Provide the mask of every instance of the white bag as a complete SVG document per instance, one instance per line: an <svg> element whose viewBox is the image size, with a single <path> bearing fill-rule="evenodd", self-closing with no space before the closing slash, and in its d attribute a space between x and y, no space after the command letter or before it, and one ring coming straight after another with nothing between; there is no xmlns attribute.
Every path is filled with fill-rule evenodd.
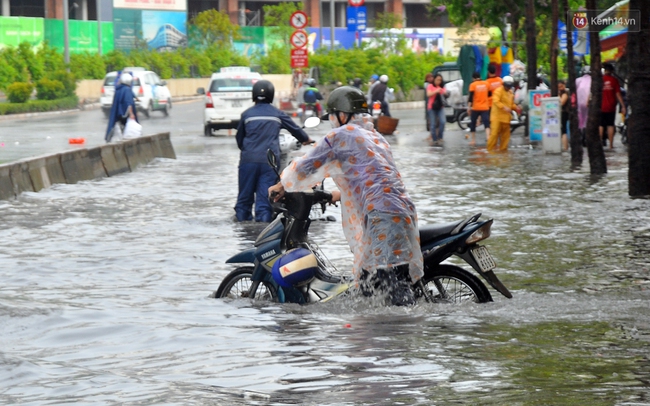
<svg viewBox="0 0 650 406"><path fill-rule="evenodd" d="M142 135L142 127L135 119L129 118L125 126L124 130L123 139L131 139L139 137Z"/></svg>
<svg viewBox="0 0 650 406"><path fill-rule="evenodd" d="M111 136L109 142L121 142L123 139L123 134L120 123L116 122L113 128Z"/></svg>

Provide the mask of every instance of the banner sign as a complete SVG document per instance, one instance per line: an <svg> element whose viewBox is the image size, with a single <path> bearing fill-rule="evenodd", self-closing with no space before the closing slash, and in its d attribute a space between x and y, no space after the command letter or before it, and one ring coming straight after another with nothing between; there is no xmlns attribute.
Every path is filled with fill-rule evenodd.
<svg viewBox="0 0 650 406"><path fill-rule="evenodd" d="M551 93L550 90L545 89L543 90L531 90L528 92L529 98L529 110L528 114L529 126L529 133L530 141L543 141L543 129L544 125L542 116L543 112L542 103L542 99L550 97Z"/></svg>
<svg viewBox="0 0 650 406"><path fill-rule="evenodd" d="M181 11L187 11L187 0L113 0L113 8L122 9L154 10Z"/></svg>

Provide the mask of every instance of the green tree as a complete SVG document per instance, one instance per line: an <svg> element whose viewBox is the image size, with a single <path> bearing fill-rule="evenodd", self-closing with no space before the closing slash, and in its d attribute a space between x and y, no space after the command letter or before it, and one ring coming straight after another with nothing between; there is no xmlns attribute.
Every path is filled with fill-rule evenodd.
<svg viewBox="0 0 650 406"><path fill-rule="evenodd" d="M239 39L241 35L239 26L232 24L227 13L211 9L202 12L192 19L191 24L197 28L191 31L192 35L197 35L198 37L192 38L192 42L200 44L205 47L214 44L221 46L231 46L233 40Z"/></svg>
<svg viewBox="0 0 650 406"><path fill-rule="evenodd" d="M295 11L302 10L302 3L285 2L274 5L267 5L263 6L263 25L266 27L273 27L270 31L271 34L280 38L284 44L289 44L290 36L294 30L290 24L290 17Z"/></svg>
<svg viewBox="0 0 650 406"><path fill-rule="evenodd" d="M392 30L402 26L402 17L393 13L378 13L375 22L375 31L381 33L381 35L374 38L374 44L388 54L401 53L406 49L406 39L404 34L395 32Z"/></svg>

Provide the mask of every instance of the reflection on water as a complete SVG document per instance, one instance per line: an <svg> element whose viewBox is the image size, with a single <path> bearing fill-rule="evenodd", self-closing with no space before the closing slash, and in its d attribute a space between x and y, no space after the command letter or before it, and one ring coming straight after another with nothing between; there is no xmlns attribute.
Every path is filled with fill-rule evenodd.
<svg viewBox="0 0 650 406"><path fill-rule="evenodd" d="M647 348L650 337L650 225L647 200L628 200L625 155L608 155L610 174L594 182L585 170L570 173L568 156L547 156L536 150L517 148L507 154L492 155L450 145L443 150L423 148L422 135L402 135L393 139L395 155L423 223L454 221L477 212L496 219L487 245L497 260L499 276L515 295L511 301L492 291L495 303L457 307L422 304L410 309L377 307L361 298L343 298L333 303L305 306L215 300L208 297L231 268L224 260L250 246L263 225L233 223L238 154L232 138L217 138L177 145L178 160L157 160L132 174L71 185L57 185L40 193L25 193L16 201L0 201L0 327L0 403L262 404L348 405L357 404L483 404L487 405L592 404L650 404L650 364ZM338 222L313 224L312 235L335 264L344 270L352 261ZM338 207L329 211L340 220Z"/></svg>

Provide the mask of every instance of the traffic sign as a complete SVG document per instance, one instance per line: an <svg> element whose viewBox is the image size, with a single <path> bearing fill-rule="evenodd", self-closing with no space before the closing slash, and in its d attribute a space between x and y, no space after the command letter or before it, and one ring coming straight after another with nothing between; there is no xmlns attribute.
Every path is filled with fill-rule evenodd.
<svg viewBox="0 0 650 406"><path fill-rule="evenodd" d="M290 38L290 42L293 47L296 48L303 48L307 46L308 42L308 34L303 30L297 30L292 33L292 34Z"/></svg>
<svg viewBox="0 0 650 406"><path fill-rule="evenodd" d="M357 7L353 7L349 6L347 9L347 29L349 32L360 31L365 31L367 22L367 8L364 6Z"/></svg>
<svg viewBox="0 0 650 406"><path fill-rule="evenodd" d="M291 49L291 68L304 68L308 67L308 53L307 49Z"/></svg>
<svg viewBox="0 0 650 406"><path fill-rule="evenodd" d="M293 28L298 29L303 29L307 26L308 22L308 18L306 13L302 11L298 10L293 13L290 18L290 23Z"/></svg>
<svg viewBox="0 0 650 406"><path fill-rule="evenodd" d="M348 0L349 5L353 7L356 7L363 6L365 2L365 0Z"/></svg>

